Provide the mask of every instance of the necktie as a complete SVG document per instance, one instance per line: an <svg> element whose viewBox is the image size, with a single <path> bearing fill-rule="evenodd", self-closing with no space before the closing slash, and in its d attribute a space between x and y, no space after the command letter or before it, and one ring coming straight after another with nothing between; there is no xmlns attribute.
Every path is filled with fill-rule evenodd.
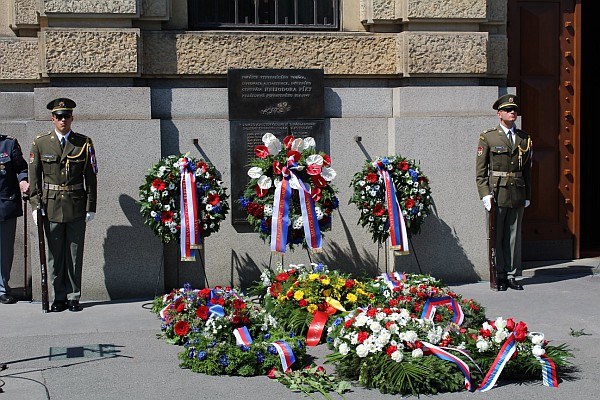
<svg viewBox="0 0 600 400"><path fill-rule="evenodd" d="M65 144L66 140L65 137L62 137L60 141L61 147L61 149L64 149Z"/></svg>
<svg viewBox="0 0 600 400"><path fill-rule="evenodd" d="M512 144L510 145L514 145L514 134L512 130L509 130L508 132L508 136L509 142Z"/></svg>

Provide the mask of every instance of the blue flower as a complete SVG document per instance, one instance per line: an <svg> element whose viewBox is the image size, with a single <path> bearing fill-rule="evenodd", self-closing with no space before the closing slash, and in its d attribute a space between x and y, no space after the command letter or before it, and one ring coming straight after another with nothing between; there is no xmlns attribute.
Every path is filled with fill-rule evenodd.
<svg viewBox="0 0 600 400"><path fill-rule="evenodd" d="M278 353L277 349L273 345L269 345L267 348L267 352L270 354L275 355L279 354Z"/></svg>
<svg viewBox="0 0 600 400"><path fill-rule="evenodd" d="M418 180L418 173L412 169L409 169L409 173L414 183L415 182Z"/></svg>
<svg viewBox="0 0 600 400"><path fill-rule="evenodd" d="M195 356L195 348L193 348L189 350L188 354L188 358L193 359Z"/></svg>
<svg viewBox="0 0 600 400"><path fill-rule="evenodd" d="M317 272L323 272L324 270L324 265L321 263L319 263L315 266L314 271Z"/></svg>
<svg viewBox="0 0 600 400"><path fill-rule="evenodd" d="M267 226L266 221L264 218L261 222L260 227L260 232L266 233L270 233L271 229L271 227L269 226Z"/></svg>
<svg viewBox="0 0 600 400"><path fill-rule="evenodd" d="M158 212L153 218L155 222L160 222L161 220L161 216Z"/></svg>
<svg viewBox="0 0 600 400"><path fill-rule="evenodd" d="M293 332L288 332L288 336L290 337L294 337L297 335Z"/></svg>
<svg viewBox="0 0 600 400"><path fill-rule="evenodd" d="M302 341L298 340L297 341L297 345L298 349L302 349L304 347L302 343Z"/></svg>
<svg viewBox="0 0 600 400"><path fill-rule="evenodd" d="M227 367L229 363L228 356L224 354L225 355L221 355L221 357L219 359L219 363L223 366Z"/></svg>
<svg viewBox="0 0 600 400"><path fill-rule="evenodd" d="M381 162L384 166L385 165L389 164L389 159L387 158L383 158L382 160L381 158Z"/></svg>
<svg viewBox="0 0 600 400"><path fill-rule="evenodd" d="M271 334L270 333L266 333L263 335L263 339L267 340L271 338Z"/></svg>
<svg viewBox="0 0 600 400"><path fill-rule="evenodd" d="M238 347L244 352L246 352L250 350L251 349L250 346L245 345L243 344L242 344Z"/></svg>
<svg viewBox="0 0 600 400"><path fill-rule="evenodd" d="M213 206L211 213L213 213L217 214L221 213L221 207L219 205Z"/></svg>
<svg viewBox="0 0 600 400"><path fill-rule="evenodd" d="M257 352L255 353L256 355L256 359L258 363L263 363L265 358L264 354L260 353L262 352Z"/></svg>
<svg viewBox="0 0 600 400"><path fill-rule="evenodd" d="M207 348L211 348L215 347L217 343L214 341L211 342L211 343L207 345Z"/></svg>
<svg viewBox="0 0 600 400"><path fill-rule="evenodd" d="M247 207L250 202L247 198L246 200L243 196L240 196L240 200L239 198L240 203L243 208L247 208Z"/></svg>
<svg viewBox="0 0 600 400"><path fill-rule="evenodd" d="M207 358L207 354L206 351L199 351L197 355L197 359L201 361L205 360Z"/></svg>
<svg viewBox="0 0 600 400"><path fill-rule="evenodd" d="M333 327L337 327L339 325L343 322L343 318L339 317L333 322Z"/></svg>

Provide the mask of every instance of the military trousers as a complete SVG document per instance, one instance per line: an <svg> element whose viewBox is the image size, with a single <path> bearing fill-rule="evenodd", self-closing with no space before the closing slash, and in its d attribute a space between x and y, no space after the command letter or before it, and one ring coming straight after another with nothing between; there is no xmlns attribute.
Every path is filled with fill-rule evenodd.
<svg viewBox="0 0 600 400"><path fill-rule="evenodd" d="M49 283L51 283L54 293L54 301L75 300L79 300L81 296L81 278L82 271L86 223L83 219L78 221L63 223L57 223L44 220L44 225L48 251L48 263Z"/></svg>
<svg viewBox="0 0 600 400"><path fill-rule="evenodd" d="M0 221L0 295L9 293L9 283L14 254L14 248L17 223L17 218L12 218L5 221Z"/></svg>
<svg viewBox="0 0 600 400"><path fill-rule="evenodd" d="M515 208L494 206L496 207L495 235L496 257L496 276L501 279L514 278L521 267L521 250L522 222L524 211L524 207L519 207Z"/></svg>

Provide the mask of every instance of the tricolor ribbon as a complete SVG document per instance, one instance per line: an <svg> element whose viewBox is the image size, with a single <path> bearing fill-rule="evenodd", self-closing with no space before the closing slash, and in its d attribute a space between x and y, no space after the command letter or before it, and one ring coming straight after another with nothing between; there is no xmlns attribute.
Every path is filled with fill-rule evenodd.
<svg viewBox="0 0 600 400"><path fill-rule="evenodd" d="M181 261L195 261L195 249L201 249L202 247L198 224L197 195L196 187L195 170L193 163L188 157L183 157L180 161L180 173L181 177L180 186L180 218L181 220L180 239Z"/></svg>
<svg viewBox="0 0 600 400"><path fill-rule="evenodd" d="M210 315L214 315L218 317L224 317L225 315L225 311L221 305L212 301L214 300L212 299L217 300L221 298L221 296L220 291L216 289L211 289L210 294L209 300L210 304L208 314Z"/></svg>
<svg viewBox="0 0 600 400"><path fill-rule="evenodd" d="M306 338L306 346L316 346L319 344L322 332L329 317L327 313L321 311L317 311L312 315L314 315L313 319L309 327L308 332Z"/></svg>
<svg viewBox="0 0 600 400"><path fill-rule="evenodd" d="M239 345L244 345L248 346L253 342L250 334L246 326L244 326L234 330L234 335L236 339L236 344Z"/></svg>
<svg viewBox="0 0 600 400"><path fill-rule="evenodd" d="M399 251L403 254L409 254L407 232L403 213L397 199L395 187L392 178L382 162L378 161L373 163L373 166L378 169L378 172L385 184L385 193L386 205L388 213L389 227L389 237L390 249Z"/></svg>
<svg viewBox="0 0 600 400"><path fill-rule="evenodd" d="M288 343L282 340L280 340L273 343L273 345L277 350L279 354L282 365L283 372L287 371L295 361L295 357L293 353L291 348Z"/></svg>
<svg viewBox="0 0 600 400"><path fill-rule="evenodd" d="M449 296L443 296L445 297L434 298L428 297L422 311L421 318L429 321L433 320L437 307L442 305L451 304L453 311L453 315L452 322L459 326L463 323L464 319L464 314L460 305L456 299Z"/></svg>
<svg viewBox="0 0 600 400"><path fill-rule="evenodd" d="M466 363L459 358L441 348L426 342L421 342L424 346L424 354L429 355L434 355L443 360L449 361L455 363L461 371L465 377L465 386L468 391L470 391L472 386L471 381L470 369Z"/></svg>
<svg viewBox="0 0 600 400"><path fill-rule="evenodd" d="M513 331L508 337L502 347L492 364L490 368L477 390L483 392L490 390L495 384L507 362L508 362L516 350L516 338Z"/></svg>
<svg viewBox="0 0 600 400"><path fill-rule="evenodd" d="M407 279L405 275L401 273L395 272L391 274L386 272L387 273L382 273L381 276L384 281L390 289L390 290L394 290L396 288L401 287L402 283L407 281Z"/></svg>
<svg viewBox="0 0 600 400"><path fill-rule="evenodd" d="M534 356L539 361L542 366L542 376L544 385L550 387L558 387L558 381L556 371L555 363L547 356L544 354L540 356Z"/></svg>
<svg viewBox="0 0 600 400"><path fill-rule="evenodd" d="M282 174L283 178L280 183L276 184L275 193L273 203L273 212L271 226L271 250L280 253L285 253L287 245L287 238L289 223L289 215L290 203L293 188L298 190L304 229L306 243L313 252L317 252L321 251L322 243L322 238L315 210L314 202L309 187L303 183L294 170L298 168L297 164L290 158L286 166L282 168Z"/></svg>

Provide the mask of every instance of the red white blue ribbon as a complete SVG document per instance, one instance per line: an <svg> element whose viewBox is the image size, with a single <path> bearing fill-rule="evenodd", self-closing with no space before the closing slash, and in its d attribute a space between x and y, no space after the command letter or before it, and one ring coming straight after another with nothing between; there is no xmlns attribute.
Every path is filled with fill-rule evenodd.
<svg viewBox="0 0 600 400"><path fill-rule="evenodd" d="M424 346L423 350L425 355L434 355L443 360L449 361L455 363L461 371L465 377L465 386L468 391L470 391L472 387L471 380L470 370L467 364L459 358L452 354L446 351L441 348L426 342L421 342Z"/></svg>
<svg viewBox="0 0 600 400"><path fill-rule="evenodd" d="M433 320L437 307L442 305L451 304L453 311L453 315L452 322L459 326L463 323L464 319L464 314L460 305L456 299L449 296L443 296L445 297L434 298L428 297L422 311L421 318L429 321Z"/></svg>
<svg viewBox="0 0 600 400"><path fill-rule="evenodd" d="M283 372L287 371L295 361L295 357L293 353L291 348L288 343L282 340L280 340L273 343L273 345L277 350L279 354L282 365Z"/></svg>
<svg viewBox="0 0 600 400"><path fill-rule="evenodd" d="M286 166L282 168L282 174L283 178L280 184L276 185L273 206L273 212L271 226L271 250L280 253L285 253L287 245L287 236L289 224L289 210L293 187L298 188L305 238L307 245L313 252L317 252L321 251L322 245L322 239L315 210L314 202L310 190L294 172L298 165L290 158Z"/></svg>
<svg viewBox="0 0 600 400"><path fill-rule="evenodd" d="M306 338L306 346L316 346L319 344L322 334L324 328L328 320L329 316L327 313L320 311L316 311L313 315L313 319L309 327L308 332Z"/></svg>
<svg viewBox="0 0 600 400"><path fill-rule="evenodd" d="M89 151L90 163L92 170L95 173L93 174L98 174L98 167L96 155L93 145L89 145L88 147Z"/></svg>
<svg viewBox="0 0 600 400"><path fill-rule="evenodd" d="M508 362L516 350L516 338L514 332L511 332L492 364L486 375L477 390L483 392L490 390L495 384L507 362Z"/></svg>
<svg viewBox="0 0 600 400"><path fill-rule="evenodd" d="M374 162L373 166L378 168L378 172L385 184L385 196L388 213L389 227L389 238L390 248L405 254L409 254L407 232L403 212L397 200L396 191L391 177L382 162Z"/></svg>
<svg viewBox="0 0 600 400"><path fill-rule="evenodd" d="M394 290L396 288L401 287L402 283L407 281L407 279L405 275L401 273L395 272L391 274L386 272L387 273L382 273L381 276L382 277L384 281L390 289L390 290Z"/></svg>
<svg viewBox="0 0 600 400"><path fill-rule="evenodd" d="M542 367L542 376L544 385L550 387L558 387L558 381L556 371L555 363L547 356L544 354L540 356L535 356L536 359L541 363Z"/></svg>
<svg viewBox="0 0 600 400"><path fill-rule="evenodd" d="M248 346L253 342L250 334L246 326L244 326L234 330L234 335L236 339L236 344L239 345L244 345Z"/></svg>
<svg viewBox="0 0 600 400"><path fill-rule="evenodd" d="M185 157L180 160L180 173L181 177L180 186L180 218L181 220L180 239L181 261L195 261L195 250L202 247L199 231L195 174L190 164L192 162L189 158Z"/></svg>

